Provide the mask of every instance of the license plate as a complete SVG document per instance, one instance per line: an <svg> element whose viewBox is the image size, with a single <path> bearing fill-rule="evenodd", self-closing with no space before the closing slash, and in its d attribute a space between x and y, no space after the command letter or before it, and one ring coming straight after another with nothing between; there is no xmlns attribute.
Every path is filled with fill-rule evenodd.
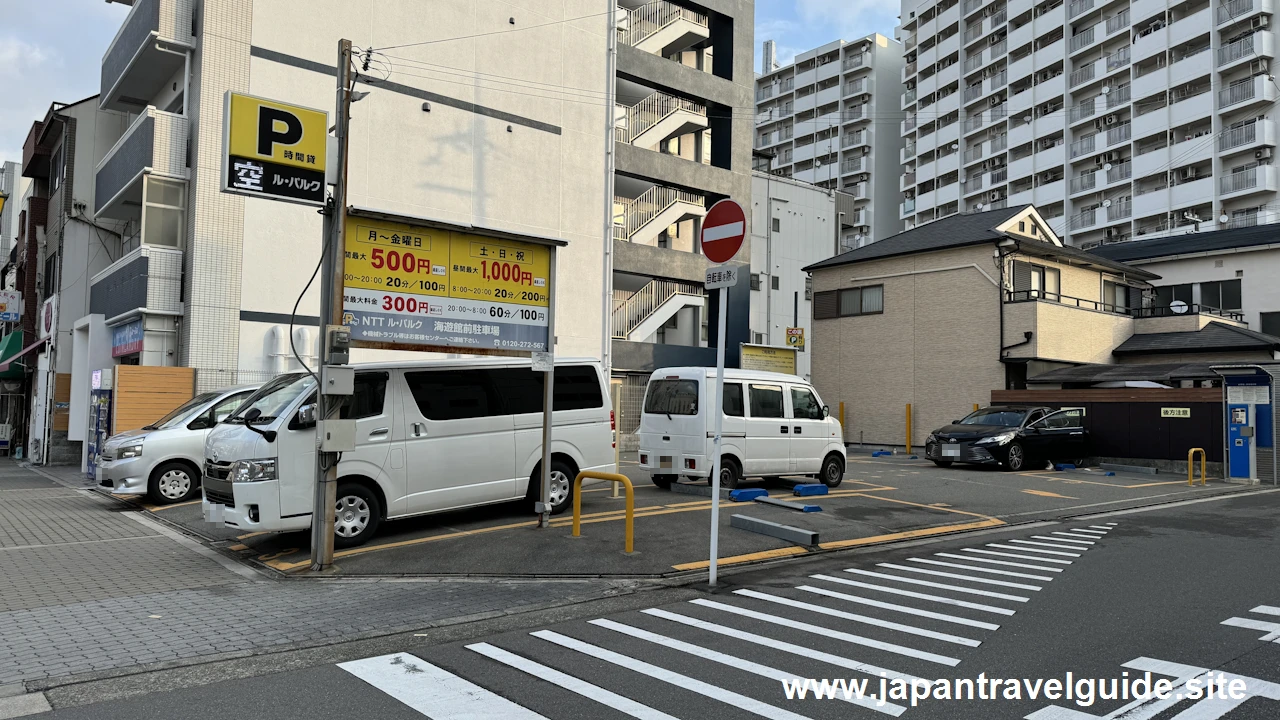
<svg viewBox="0 0 1280 720"><path fill-rule="evenodd" d="M211 523L222 525L224 521L225 506L218 504L204 502L202 508L204 512L204 522Z"/></svg>
<svg viewBox="0 0 1280 720"><path fill-rule="evenodd" d="M960 447L956 446L942 446L942 455L945 457L960 457L961 451Z"/></svg>
<svg viewBox="0 0 1280 720"><path fill-rule="evenodd" d="M670 469L673 465L672 456L660 456L659 461L659 469Z"/></svg>

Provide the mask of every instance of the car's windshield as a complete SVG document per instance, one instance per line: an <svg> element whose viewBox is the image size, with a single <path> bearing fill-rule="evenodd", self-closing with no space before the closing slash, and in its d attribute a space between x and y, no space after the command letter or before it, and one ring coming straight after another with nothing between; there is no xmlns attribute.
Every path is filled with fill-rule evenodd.
<svg viewBox="0 0 1280 720"><path fill-rule="evenodd" d="M1018 427L1026 415L1026 411L1009 409L987 408L973 413L960 421L960 425L986 425L1006 427Z"/></svg>
<svg viewBox="0 0 1280 720"><path fill-rule="evenodd" d="M277 377L262 387L240 406L234 415L225 422L243 424L245 415L252 409L257 409L260 414L254 421L255 424L269 422L279 416L300 396L312 390L316 383L309 373L294 373Z"/></svg>
<svg viewBox="0 0 1280 720"><path fill-rule="evenodd" d="M213 392L198 395L172 411L156 422L143 428L148 430L165 429L176 427L185 423L189 420L189 416L193 414L202 406L217 397L220 393Z"/></svg>

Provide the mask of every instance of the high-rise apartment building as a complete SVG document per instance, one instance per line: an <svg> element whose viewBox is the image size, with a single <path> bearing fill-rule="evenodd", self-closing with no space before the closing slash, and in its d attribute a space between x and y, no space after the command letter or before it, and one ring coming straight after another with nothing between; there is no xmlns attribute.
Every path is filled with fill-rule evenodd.
<svg viewBox="0 0 1280 720"><path fill-rule="evenodd" d="M1274 104L1280 93L1271 77L1275 46L1271 0L912 0L902 0L900 35L906 50L901 134L904 138L901 216L908 228L955 213L1034 203L1065 241L1080 247L1139 237L1275 222L1279 181L1273 159L1277 141Z"/></svg>
<svg viewBox="0 0 1280 720"><path fill-rule="evenodd" d="M901 117L903 45L877 33L854 41L838 40L798 55L790 65L762 73L756 80L756 122L755 145L758 151L772 155L771 172L828 188L837 188L857 198L856 209L842 221L850 230L851 248L900 232L902 224L898 211L900 195L896 180L902 173L899 155L903 143L898 121Z"/></svg>

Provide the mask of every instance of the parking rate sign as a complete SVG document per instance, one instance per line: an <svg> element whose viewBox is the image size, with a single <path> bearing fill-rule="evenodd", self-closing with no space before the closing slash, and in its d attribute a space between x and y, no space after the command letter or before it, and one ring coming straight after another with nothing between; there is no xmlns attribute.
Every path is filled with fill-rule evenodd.
<svg viewBox="0 0 1280 720"><path fill-rule="evenodd" d="M708 212L703 221L700 240L703 253L711 262L719 264L729 262L739 251L743 242L746 228L744 210L735 200L724 199L715 203Z"/></svg>

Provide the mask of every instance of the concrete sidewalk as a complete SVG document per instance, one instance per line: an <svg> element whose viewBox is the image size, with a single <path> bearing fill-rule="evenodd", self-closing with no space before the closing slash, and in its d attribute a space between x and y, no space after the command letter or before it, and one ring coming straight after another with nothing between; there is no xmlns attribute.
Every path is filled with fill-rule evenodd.
<svg viewBox="0 0 1280 720"><path fill-rule="evenodd" d="M435 582L287 581L258 574L117 501L51 478L11 461L0 461L0 656L9 660L0 666L0 686L23 683L27 690L42 689L76 677L101 677L151 667L318 645L571 603L626 591L636 585L595 580L516 582L441 581Z"/></svg>

